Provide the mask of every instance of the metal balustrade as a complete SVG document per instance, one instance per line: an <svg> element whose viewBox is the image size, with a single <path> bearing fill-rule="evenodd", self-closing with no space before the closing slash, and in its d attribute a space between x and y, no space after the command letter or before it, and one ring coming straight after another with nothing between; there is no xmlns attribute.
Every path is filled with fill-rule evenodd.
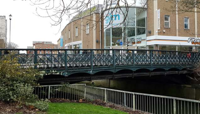
<svg viewBox="0 0 200 114"><path fill-rule="evenodd" d="M200 57L199 58L200 53L196 52L185 52L171 51L149 50L136 50L114 49L58 49L0 49L0 57L5 56L8 52L14 54L17 58L22 67L26 68L27 67L31 67L43 70L50 71L54 70L55 71L60 72L64 75L69 75L75 73L84 72L88 73L93 74L100 71L106 71L104 70L115 72L125 69L129 69L134 71L141 68L144 68L152 70L158 68L168 69L173 68L182 69L186 68L190 68L194 66L194 64L199 63Z"/></svg>
<svg viewBox="0 0 200 114"><path fill-rule="evenodd" d="M72 100L86 99L87 100L97 100L97 99L105 102L110 103L124 107L136 111L144 112L150 114L200 114L200 101L198 100L194 100L181 98L164 96L160 95L147 94L134 92L124 91L114 89L95 87L91 86L87 86L83 84L76 84L72 85L49 85L37 87L35 87L34 94L38 94L39 98L45 99L46 98L50 99L55 98L62 98Z"/></svg>

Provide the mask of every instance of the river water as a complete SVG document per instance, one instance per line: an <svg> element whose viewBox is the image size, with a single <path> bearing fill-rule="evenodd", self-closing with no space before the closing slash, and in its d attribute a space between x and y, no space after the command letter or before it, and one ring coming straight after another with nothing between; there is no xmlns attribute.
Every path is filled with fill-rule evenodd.
<svg viewBox="0 0 200 114"><path fill-rule="evenodd" d="M82 83L93 84L94 86L103 87L104 87L116 89L129 91L143 93L147 93L152 94L169 96L185 98L192 99L200 100L200 87L186 84L182 84L172 83L169 81L162 81L165 80L165 79L154 81L147 79L149 78L145 79L146 78L140 79L125 78L123 79L112 79L100 80L86 81Z"/></svg>

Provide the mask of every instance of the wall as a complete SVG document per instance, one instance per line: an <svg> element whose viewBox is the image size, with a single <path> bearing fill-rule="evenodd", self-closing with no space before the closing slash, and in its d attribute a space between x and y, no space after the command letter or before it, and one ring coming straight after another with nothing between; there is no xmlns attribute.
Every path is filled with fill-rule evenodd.
<svg viewBox="0 0 200 114"><path fill-rule="evenodd" d="M1 45L0 43L0 48L5 48L5 47L7 40L7 21L5 16L0 16L0 36L1 42L0 40Z"/></svg>

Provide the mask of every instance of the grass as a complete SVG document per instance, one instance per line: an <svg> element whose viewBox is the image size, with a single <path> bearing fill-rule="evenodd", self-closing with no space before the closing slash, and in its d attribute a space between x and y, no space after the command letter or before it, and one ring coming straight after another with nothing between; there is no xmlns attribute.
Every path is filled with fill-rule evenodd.
<svg viewBox="0 0 200 114"><path fill-rule="evenodd" d="M94 105L85 103L49 103L49 108L47 112L49 114L128 114L125 112L121 112L123 111L116 110L109 108L101 106Z"/></svg>

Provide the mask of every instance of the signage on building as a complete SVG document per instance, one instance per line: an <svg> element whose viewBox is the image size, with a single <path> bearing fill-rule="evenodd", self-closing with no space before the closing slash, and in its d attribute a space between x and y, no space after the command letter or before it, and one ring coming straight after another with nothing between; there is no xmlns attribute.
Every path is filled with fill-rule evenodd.
<svg viewBox="0 0 200 114"><path fill-rule="evenodd" d="M63 47L63 38L60 38L60 47Z"/></svg>
<svg viewBox="0 0 200 114"><path fill-rule="evenodd" d="M195 44L200 44L200 38L194 38L190 37L189 39L188 37L188 43Z"/></svg>
<svg viewBox="0 0 200 114"><path fill-rule="evenodd" d="M112 11L112 10L105 11L104 16L105 17L104 24L105 27L114 26L120 26L118 25L122 24L123 20L124 22L124 17L122 12L121 11L116 9L117 10Z"/></svg>

